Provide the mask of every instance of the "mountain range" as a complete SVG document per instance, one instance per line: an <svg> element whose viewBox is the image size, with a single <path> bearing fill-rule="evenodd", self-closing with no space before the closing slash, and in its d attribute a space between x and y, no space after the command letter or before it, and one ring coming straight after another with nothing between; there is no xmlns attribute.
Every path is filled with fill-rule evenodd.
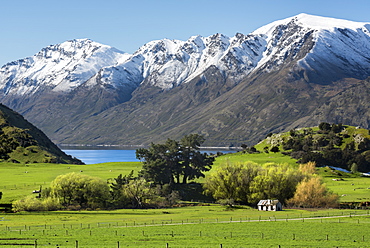
<svg viewBox="0 0 370 248"><path fill-rule="evenodd" d="M46 47L33 56L6 64L0 70L0 101L20 113L42 130L57 144L122 145L146 145L152 142L161 142L168 138L178 139L189 133L198 133L204 135L207 146L237 146L241 144L254 144L269 133L285 131L299 127L315 126L321 122L340 123L370 128L370 24L303 14L299 14L264 26L247 35L238 33L233 37L217 34L208 37L194 36L185 41L164 39L149 42L132 54L86 39L78 39Z"/></svg>

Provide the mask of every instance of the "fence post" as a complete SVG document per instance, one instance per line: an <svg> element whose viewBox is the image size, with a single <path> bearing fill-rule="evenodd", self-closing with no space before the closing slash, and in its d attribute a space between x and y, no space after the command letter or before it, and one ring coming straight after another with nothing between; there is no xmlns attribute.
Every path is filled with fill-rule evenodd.
<svg viewBox="0 0 370 248"><path fill-rule="evenodd" d="M76 246L74 247L78 248L78 240L76 240Z"/></svg>
<svg viewBox="0 0 370 248"><path fill-rule="evenodd" d="M37 240L35 240L34 244L34 248L37 248Z"/></svg>
<svg viewBox="0 0 370 248"><path fill-rule="evenodd" d="M121 242L117 241L117 248L120 248L120 243Z"/></svg>

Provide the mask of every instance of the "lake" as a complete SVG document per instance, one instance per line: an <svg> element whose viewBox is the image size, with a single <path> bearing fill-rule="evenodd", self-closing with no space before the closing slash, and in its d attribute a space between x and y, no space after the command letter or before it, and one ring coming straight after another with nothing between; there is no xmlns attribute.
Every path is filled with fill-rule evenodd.
<svg viewBox="0 0 370 248"><path fill-rule="evenodd" d="M67 154L77 158L84 162L86 164L93 164L109 162L137 162L140 161L136 159L135 150L122 150L106 149L108 150L100 149L93 149L89 150L85 149L62 149ZM236 151L230 150L220 150L220 152L227 153L234 152ZM209 151L203 151L201 152L213 153L217 153L217 150Z"/></svg>

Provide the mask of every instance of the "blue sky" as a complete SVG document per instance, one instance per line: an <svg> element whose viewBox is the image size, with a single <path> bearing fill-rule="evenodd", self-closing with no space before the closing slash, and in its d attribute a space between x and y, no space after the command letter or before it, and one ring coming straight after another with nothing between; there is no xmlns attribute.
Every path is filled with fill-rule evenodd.
<svg viewBox="0 0 370 248"><path fill-rule="evenodd" d="M260 27L273 21L293 16L302 13L345 19L355 21L370 22L370 0L262 0L172 0L129 0L106 0L102 1L92 0L65 0L61 1L49 0L13 0L11 1L3 1L0 6L1 37L0 42L0 66L8 62L33 55L46 46L78 38L89 38L95 41L115 47L123 51L131 53L149 41L164 38L186 40L191 36L196 35L208 36L217 33L233 36L238 32L247 34Z"/></svg>

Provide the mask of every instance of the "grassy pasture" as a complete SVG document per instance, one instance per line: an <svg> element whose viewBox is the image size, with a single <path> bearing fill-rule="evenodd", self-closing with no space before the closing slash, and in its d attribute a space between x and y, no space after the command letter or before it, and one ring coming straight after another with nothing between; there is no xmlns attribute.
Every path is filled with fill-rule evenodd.
<svg viewBox="0 0 370 248"><path fill-rule="evenodd" d="M51 181L55 179L58 175L65 174L72 172L88 174L88 175L100 177L106 180L117 177L120 174L126 175L133 169L136 173L141 167L140 162L117 162L113 163L106 163L91 165L76 165L54 164L47 164L39 163L23 165L22 164L2 163L0 165L1 176L0 189L3 193L3 198L0 203L11 202L33 193L31 192L40 188L40 186L45 187L49 187Z"/></svg>
<svg viewBox="0 0 370 248"><path fill-rule="evenodd" d="M141 168L141 162L116 162L86 165L74 165L58 164L38 163L24 164L4 163L0 163L0 168L2 179L0 183L0 189L3 193L3 198L0 203L5 203L13 201L33 193L31 192L40 188L40 186L45 187L49 187L51 181L55 179L58 175L70 173L70 172L83 173L92 176L96 176L106 180L114 178L121 174L125 175L129 174L133 169L136 174ZM267 153L253 154L231 153L233 154L226 154L217 158L212 168L214 169L225 163L232 163L249 161L253 161L259 163L264 163L271 162L295 164L295 160L291 159L290 157L281 155L280 153L274 154L265 154ZM205 180L201 178L197 181L202 182Z"/></svg>
<svg viewBox="0 0 370 248"><path fill-rule="evenodd" d="M167 209L97 211L65 211L30 213L0 214L0 246L13 247L33 247L36 239L38 247L118 247L167 247L202 247L231 247L300 247L370 247L370 236L367 231L370 221L369 210L346 210L334 209L314 211L288 209L278 212L262 212L246 207L236 208L231 210L217 205L195 206ZM29 194L40 186L47 187L56 176L72 172L83 173L108 180L121 174L128 174L131 170L138 171L141 167L140 162L123 162L85 165L30 164L26 165L1 163L0 168L2 176L0 189L4 194L0 203L5 203ZM342 197L342 201L351 201L355 199L362 201L368 197L369 178L354 177L349 174L343 176L345 181L332 181L333 178L338 178L338 174L331 174L320 169L320 174L324 174L327 185L335 192L347 195ZM295 161L278 153L239 154L227 154L216 159L213 169L225 163L233 163L249 161L260 163L270 162L296 164Z"/></svg>
<svg viewBox="0 0 370 248"><path fill-rule="evenodd" d="M344 178L343 181L333 181L332 179L328 178L325 179L327 186L334 192L341 196L341 202L365 202L370 201L370 178L362 177L357 178Z"/></svg>
<svg viewBox="0 0 370 248"><path fill-rule="evenodd" d="M8 203L31 194L33 190L37 190L40 186L44 187L49 187L51 181L59 175L71 172L82 173L108 180L116 177L120 174L127 175L132 169L136 174L141 168L141 162L113 162L88 165L43 164L45 163L26 164L0 163L0 168L2 179L0 182L0 189L3 193L3 198L0 203ZM364 177L355 177L351 174L343 173L339 176L338 173L333 173L323 168L318 168L319 174L323 176L325 181L330 189L341 196L341 201L346 202L353 202L370 201L370 178ZM243 153L236 153L226 154L217 158L210 172L204 173L207 175L223 164L251 161L261 164L270 162L279 163L287 163L292 165L296 165L296 161L287 156L277 153L242 154ZM336 178L343 178L343 181L332 181ZM197 180L203 182L203 177Z"/></svg>
<svg viewBox="0 0 370 248"><path fill-rule="evenodd" d="M219 206L204 206L200 207L188 207L171 209L99 211L29 213L7 214L0 215L0 244L34 244L36 238L38 247L76 247L76 240L79 247L167 247L197 247L259 247L320 247L368 247L370 243L370 236L367 230L370 220L368 216L369 212L364 210L326 210L316 211L294 210L286 210L278 212L260 212L254 209L242 208L231 211ZM5 247L20 247L20 245L8 245Z"/></svg>
<svg viewBox="0 0 370 248"><path fill-rule="evenodd" d="M219 157L217 157L212 168L213 169L217 168L218 167L223 164L230 163L241 163L249 161L252 161L261 164L273 162L273 163L282 164L286 163L292 165L297 165L296 160L291 158L291 157L284 155L280 153L267 153L245 154L241 153L243 152L239 152L237 153L233 153L225 154Z"/></svg>

